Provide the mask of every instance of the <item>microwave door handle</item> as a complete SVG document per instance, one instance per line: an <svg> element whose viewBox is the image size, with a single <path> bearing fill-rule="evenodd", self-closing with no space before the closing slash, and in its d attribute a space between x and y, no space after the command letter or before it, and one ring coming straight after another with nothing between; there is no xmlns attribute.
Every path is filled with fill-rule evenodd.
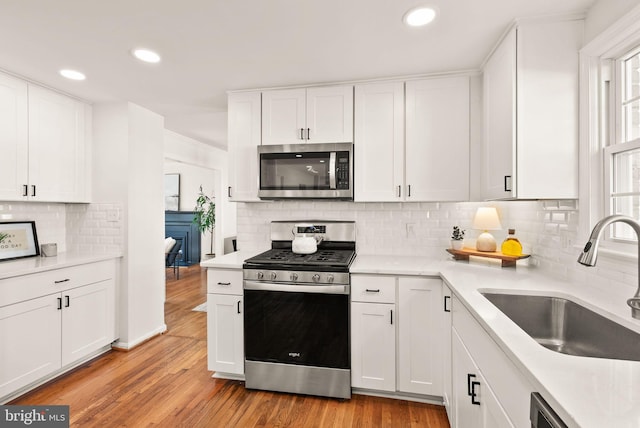
<svg viewBox="0 0 640 428"><path fill-rule="evenodd" d="M330 189L336 189L336 153L337 152L334 151L330 152L329 171L329 179Z"/></svg>

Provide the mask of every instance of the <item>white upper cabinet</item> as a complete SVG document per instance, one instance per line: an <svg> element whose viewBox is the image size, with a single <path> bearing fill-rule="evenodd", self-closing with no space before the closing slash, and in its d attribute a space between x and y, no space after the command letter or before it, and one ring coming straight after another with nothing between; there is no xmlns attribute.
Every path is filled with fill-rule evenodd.
<svg viewBox="0 0 640 428"><path fill-rule="evenodd" d="M335 86L265 91L262 95L262 144L332 143L353 142L353 86Z"/></svg>
<svg viewBox="0 0 640 428"><path fill-rule="evenodd" d="M0 73L0 151L2 155L2 167L0 167L0 200L19 200L23 198L24 187L28 180L27 164L28 160L28 136L27 83Z"/></svg>
<svg viewBox="0 0 640 428"><path fill-rule="evenodd" d="M257 148L260 144L261 120L261 92L245 92L243 93L233 93L228 95L228 140L229 162L229 182L228 197L233 201L259 201L258 194L258 161Z"/></svg>
<svg viewBox="0 0 640 428"><path fill-rule="evenodd" d="M385 82L357 85L355 91L355 201L464 201L469 199L469 77L451 77L419 80L406 82Z"/></svg>
<svg viewBox="0 0 640 428"><path fill-rule="evenodd" d="M453 77L406 82L406 163L405 169L406 201L465 201L469 198L469 77Z"/></svg>
<svg viewBox="0 0 640 428"><path fill-rule="evenodd" d="M88 157L88 143L90 136L90 123L91 113L90 106L46 89L29 85L29 184L28 195L31 200L54 202L88 202L90 189Z"/></svg>
<svg viewBox="0 0 640 428"><path fill-rule="evenodd" d="M355 86L355 141L354 160L355 168L354 193L356 201L391 201L400 200L399 190L404 184L404 82L385 82L381 83L360 84Z"/></svg>
<svg viewBox="0 0 640 428"><path fill-rule="evenodd" d="M48 202L90 202L90 154L91 110L90 106L46 89L34 86L15 78L0 74L0 149L2 153L3 163L0 169L0 200L17 201L29 200Z"/></svg>
<svg viewBox="0 0 640 428"><path fill-rule="evenodd" d="M506 35L487 62L483 71L484 109L483 198L488 199L517 199L577 198L578 143L578 51L582 47L583 32L583 20L539 22L519 24Z"/></svg>

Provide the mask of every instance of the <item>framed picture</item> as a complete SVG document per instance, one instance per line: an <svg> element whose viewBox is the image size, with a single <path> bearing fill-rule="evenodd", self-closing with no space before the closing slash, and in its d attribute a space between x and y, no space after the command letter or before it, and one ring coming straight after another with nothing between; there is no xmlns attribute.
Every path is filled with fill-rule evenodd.
<svg viewBox="0 0 640 428"><path fill-rule="evenodd" d="M0 222L0 261L20 258L38 256L40 252L37 237L36 229L34 221L13 221L11 222Z"/></svg>

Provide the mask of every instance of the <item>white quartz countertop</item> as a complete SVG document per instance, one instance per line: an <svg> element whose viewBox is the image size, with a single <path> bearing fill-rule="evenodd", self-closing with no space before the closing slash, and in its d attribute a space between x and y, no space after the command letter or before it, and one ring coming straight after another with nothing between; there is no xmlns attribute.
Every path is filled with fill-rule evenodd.
<svg viewBox="0 0 640 428"><path fill-rule="evenodd" d="M239 251L235 252L229 253L220 257L216 257L202 262L200 264L201 267L214 268L241 269L245 260L263 252L264 251Z"/></svg>
<svg viewBox="0 0 640 428"><path fill-rule="evenodd" d="M100 254L82 253L60 252L57 256L51 257L42 257L38 256L4 261L0 262L0 279L8 278L52 270L89 263L97 262L121 257L121 253L112 253Z"/></svg>
<svg viewBox="0 0 640 428"><path fill-rule="evenodd" d="M440 275L446 283L524 376L570 427L594 428L609 427L623 428L640 427L640 362L572 356L556 353L541 346L481 295L479 291L497 291L525 294L543 294L568 298L633 330L640 332L640 321L632 318L626 299L632 295L615 295L607 290L558 280L529 267L505 268L491 267L452 261L431 261L421 257L373 256L359 256L352 266L351 273L363 273L409 275Z"/></svg>

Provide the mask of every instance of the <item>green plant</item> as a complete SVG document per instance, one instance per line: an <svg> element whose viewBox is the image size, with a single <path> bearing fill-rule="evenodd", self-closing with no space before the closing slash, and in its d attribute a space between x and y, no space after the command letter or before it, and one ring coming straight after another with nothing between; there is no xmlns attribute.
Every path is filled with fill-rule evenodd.
<svg viewBox="0 0 640 428"><path fill-rule="evenodd" d="M215 226L215 205L214 201L215 197L210 197L204 193L201 184L198 196L196 200L196 206L194 209L195 212L193 222L198 225L198 227L201 233L209 232L211 236L211 243L210 254L213 254L213 234Z"/></svg>
<svg viewBox="0 0 640 428"><path fill-rule="evenodd" d="M8 233L4 233L0 232L0 243L2 243L9 235Z"/></svg>
<svg viewBox="0 0 640 428"><path fill-rule="evenodd" d="M465 230L460 229L458 226L453 226L453 230L451 238L453 240L459 241L464 239Z"/></svg>

